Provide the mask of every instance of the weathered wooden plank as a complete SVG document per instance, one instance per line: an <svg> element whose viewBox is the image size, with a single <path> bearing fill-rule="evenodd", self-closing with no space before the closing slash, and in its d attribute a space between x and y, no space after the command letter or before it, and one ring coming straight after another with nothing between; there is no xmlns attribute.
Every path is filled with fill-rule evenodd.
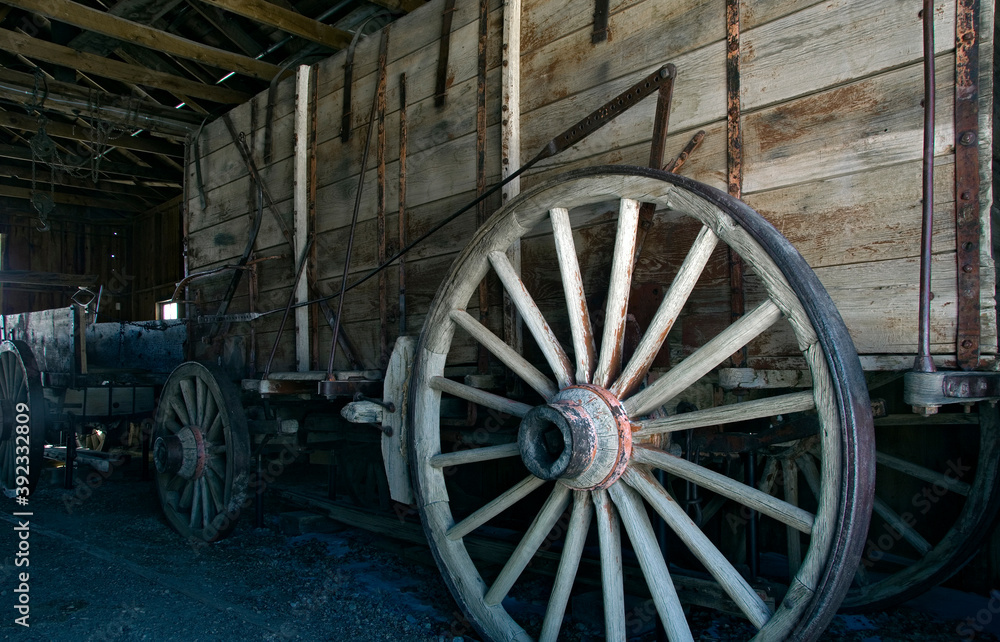
<svg viewBox="0 0 1000 642"><path fill-rule="evenodd" d="M921 161L911 162L748 195L745 201L766 217L803 255L813 268L826 266L918 256L921 230ZM935 170L935 222L934 247L942 249L954 247L954 164L951 156L938 158Z"/></svg>
<svg viewBox="0 0 1000 642"><path fill-rule="evenodd" d="M771 104L815 93L823 89L865 78L898 67L922 61L922 21L912 4L903 0L876 2L858 2L851 0L835 0L817 4L741 34L741 99L746 112ZM935 4L935 50L939 54L954 50L954 0L938 0Z"/></svg>

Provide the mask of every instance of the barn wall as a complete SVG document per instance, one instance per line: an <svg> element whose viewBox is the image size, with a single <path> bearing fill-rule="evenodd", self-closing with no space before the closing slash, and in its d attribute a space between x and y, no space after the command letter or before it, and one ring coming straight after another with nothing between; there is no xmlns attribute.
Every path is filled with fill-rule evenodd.
<svg viewBox="0 0 1000 642"><path fill-rule="evenodd" d="M913 2L761 0L741 4L741 88L744 165L743 198L775 224L808 259L836 302L868 367L906 368L915 349L922 137L922 24ZM521 24L521 158L532 158L545 142L666 61L678 66L666 156L676 155L698 129L706 138L681 173L722 189L726 186L725 2L613 1L608 42L592 43L592 3L581 0L525 0ZM433 101L442 0L435 1L389 27L386 135L386 227L390 253L396 246L398 161L399 74L407 73L408 125L407 228L410 239L474 196L477 6L459 1L452 30L448 101L442 110ZM311 277L317 293L329 293L339 286L369 111L375 87L379 36L363 38L355 55L351 141L340 141L344 52L318 64L316 254ZM188 199L188 257L192 273L234 262L242 252L256 198L244 165L222 120L205 128L200 144L206 208L194 189ZM931 351L946 356L955 352L954 164L953 160L954 0L936 3L937 107L934 290ZM266 94L231 112L236 131L245 133L280 214L292 226L294 77L277 85L270 158L264 160ZM571 168L607 163L646 164L656 100L648 99L566 153L542 163L522 178L523 188ZM992 65L992 29L981 27L981 150L983 162L982 325L984 354L996 354L995 279L989 239ZM475 215L464 216L408 257L408 330L415 333L447 265L476 227ZM270 212L265 211L255 256L279 256L257 265L257 312L285 305L296 263ZM344 312L345 329L368 367L381 365L378 278L349 293ZM490 8L488 60L488 184L499 178L501 6ZM694 298L705 317L690 319L677 333L691 341L726 321L730 295L722 254ZM376 265L376 154L374 139L366 170L351 270L355 278ZM666 242L648 244L637 270L637 287L654 287L687 250ZM195 281L188 299L198 299L197 313L213 314L230 278L228 273ZM750 356L765 357L792 352L789 337L775 331L754 344ZM280 314L256 322L258 353L269 350ZM396 270L387 271L388 344L395 335ZM289 330L279 346L276 368L292 368L292 335ZM330 332L322 322L311 368L324 363ZM229 311L247 311L247 278L243 280ZM982 3L981 25L992 25L991 3ZM745 284L751 302L759 289L752 273Z"/></svg>
<svg viewBox="0 0 1000 642"><path fill-rule="evenodd" d="M172 298L176 283L183 279L183 253L182 208L178 206L156 209L140 216L133 221L131 233L134 262L134 278L131 282L132 290L129 320L138 321L155 319L156 302Z"/></svg>
<svg viewBox="0 0 1000 642"><path fill-rule="evenodd" d="M0 214L0 233L4 233L2 270L20 270L97 277L91 289L96 293L101 285L105 287L99 314L102 320L125 320L130 311L131 301L130 229L128 225L91 224L52 219L50 231L39 231L32 212L10 208ZM66 307L72 304L70 297L77 291L75 287L41 287L16 284L0 285L2 313L8 314Z"/></svg>

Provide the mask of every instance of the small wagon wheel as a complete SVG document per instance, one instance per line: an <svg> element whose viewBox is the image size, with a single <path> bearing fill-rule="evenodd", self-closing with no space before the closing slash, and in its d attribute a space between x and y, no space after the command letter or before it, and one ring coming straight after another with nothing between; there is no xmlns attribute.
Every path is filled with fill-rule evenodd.
<svg viewBox="0 0 1000 642"><path fill-rule="evenodd" d="M171 373L162 390L155 417L151 438L153 459L156 469L155 483L163 510L170 524L186 538L210 542L224 538L233 530L244 507L249 505L250 441L246 419L237 387L218 369L194 362L187 362L179 366Z"/></svg>
<svg viewBox="0 0 1000 642"><path fill-rule="evenodd" d="M411 458L418 507L432 551L455 598L478 631L488 640L557 639L573 587L595 581L601 588L606 639L624 639L627 625L623 558L635 560L670 639L692 639L691 625L681 606L692 586L711 577L715 592L749 619L761 640L813 639L822 632L850 584L870 515L874 464L870 409L857 355L835 308L806 263L779 233L746 205L718 191L679 176L629 167L607 167L573 172L522 193L484 224L456 261L432 303L420 339L410 384ZM769 496L711 467L681 459L660 448L671 431L719 425L799 411L815 412L820 450L820 499L814 513ZM698 528L655 476L657 468L756 510L777 532L789 527L802 534L801 563L773 611L757 594L758 578L745 578L727 559L710 532ZM815 386L809 391L656 419L650 415L701 382L738 350L777 323L791 326ZM650 366L719 242L735 251L761 283L762 300L743 316L643 389ZM627 363L622 364L622 345L640 202L654 203L664 218L693 220L700 230L659 310ZM482 448L449 452L440 419L442 393L521 418L515 439ZM478 285L492 268L516 305L542 356L522 358L466 310ZM538 397L532 404L480 391L445 377L445 364L467 358L469 336L513 370ZM538 269L561 273L562 312L544 312L504 254L515 239L543 237L551 224L556 260ZM584 256L574 250L571 220L607 202L616 202L617 230L589 238L606 238L612 247L609 285L584 284L579 263L603 252L592 244ZM548 554L561 549L541 623L523 614L506 598L544 541ZM517 524L524 535L496 576L486 563L474 561L475 543L467 536L500 517L507 528ZM471 508L463 506L474 471L496 478L501 462L517 471L519 460L527 470L513 486ZM673 549L668 569L649 514L673 530L694 562L690 574L678 569ZM602 337L594 341L586 295L608 301ZM552 529L568 509L566 528Z"/></svg>
<svg viewBox="0 0 1000 642"><path fill-rule="evenodd" d="M5 495L11 496L33 492L40 475L44 456L46 411L38 368L29 346L25 342L8 340L0 343L0 481Z"/></svg>
<svg viewBox="0 0 1000 642"><path fill-rule="evenodd" d="M883 442L897 446L896 450L879 447L876 456L880 480L885 479L884 487L906 489L892 497L880 492L883 482L876 487L873 518L856 578L843 603L844 610L861 612L889 608L921 594L955 574L974 556L1000 510L1000 473L995 465L1000 455L1000 419L997 407L981 401L978 412L934 415L900 429L908 434ZM898 452L898 448L919 435L917 440L924 448L920 458L916 452ZM892 427L876 428L877 446ZM928 440L937 437L942 441L939 448L927 448ZM938 435L928 435L926 431L936 431Z"/></svg>

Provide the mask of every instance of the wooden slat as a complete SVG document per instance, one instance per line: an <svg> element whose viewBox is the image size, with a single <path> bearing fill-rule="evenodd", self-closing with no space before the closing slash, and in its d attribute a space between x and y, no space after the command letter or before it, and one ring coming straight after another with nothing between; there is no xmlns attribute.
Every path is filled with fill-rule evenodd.
<svg viewBox="0 0 1000 642"><path fill-rule="evenodd" d="M231 71L269 81L280 70L277 66L223 50L208 46L109 14L69 0L11 0L6 4L43 15L52 19L128 42L132 42L149 48Z"/></svg>
<svg viewBox="0 0 1000 642"><path fill-rule="evenodd" d="M86 53L77 52L73 49L4 29L0 29L0 46L10 51L16 51L29 58L41 60L102 77L202 98L219 103L235 104L244 102L250 98L249 94L214 85L209 85L168 74Z"/></svg>
<svg viewBox="0 0 1000 642"><path fill-rule="evenodd" d="M264 0L201 0L206 4L214 6L266 25L272 26L283 31L338 50L345 48L350 44L353 35L346 31L325 24Z"/></svg>
<svg viewBox="0 0 1000 642"><path fill-rule="evenodd" d="M161 170L130 165L126 163L108 161L102 159L97 169L102 173L115 174L157 180L165 178ZM32 161L32 152L26 147L21 147L10 145L0 145L0 157L18 160ZM90 159L80 157L64 159L68 164L80 163L77 167L86 170L90 169L89 164ZM178 175L176 187L180 186L180 179Z"/></svg>
<svg viewBox="0 0 1000 642"><path fill-rule="evenodd" d="M39 286L75 287L96 285L98 281L97 275L87 275L67 274L21 270L5 270L0 271L0 284L18 284Z"/></svg>

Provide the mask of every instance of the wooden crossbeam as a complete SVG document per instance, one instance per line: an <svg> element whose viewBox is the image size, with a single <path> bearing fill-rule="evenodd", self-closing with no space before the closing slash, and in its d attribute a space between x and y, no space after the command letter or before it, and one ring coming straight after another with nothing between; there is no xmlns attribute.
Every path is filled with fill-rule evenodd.
<svg viewBox="0 0 1000 642"><path fill-rule="evenodd" d="M141 179L160 180L164 179L163 171L152 168L145 168L125 163L108 161L102 159L98 168L99 172L104 173L122 175ZM32 161L32 154L29 148L10 145L0 145L0 157L18 160ZM87 170L88 166L81 164L86 160L81 157L65 159L67 163L77 166L80 170Z"/></svg>
<svg viewBox="0 0 1000 642"><path fill-rule="evenodd" d="M0 284L17 284L44 287L61 287L76 288L74 287L96 285L98 276L94 275L82 275L32 271L26 270L1 270L0 275Z"/></svg>
<svg viewBox="0 0 1000 642"><path fill-rule="evenodd" d="M351 33L320 22L263 0L201 0L205 3L242 16L257 22L278 28L283 31L338 50L345 48L349 45L353 37Z"/></svg>
<svg viewBox="0 0 1000 642"><path fill-rule="evenodd" d="M37 13L49 18L121 40L141 45L149 48L223 69L269 81L280 71L278 66L241 55L195 42L182 37L114 16L106 12L94 9L70 0L8 0L6 4Z"/></svg>
<svg viewBox="0 0 1000 642"><path fill-rule="evenodd" d="M392 11L409 13L422 6L425 4L425 0L370 0L373 4L384 7Z"/></svg>
<svg viewBox="0 0 1000 642"><path fill-rule="evenodd" d="M35 170L35 180L46 186L55 180L57 184L78 189L100 192L106 194L140 198L148 201L156 202L164 198L160 194L136 185L103 180L94 183L88 180L64 176L59 176L54 179L49 170L40 167ZM0 164L0 177L8 177L22 181L32 181L32 171L30 166L22 166L10 164Z"/></svg>
<svg viewBox="0 0 1000 642"><path fill-rule="evenodd" d="M121 96L90 90L75 84L51 80L46 81L47 92L43 92L45 100L42 109L66 114L75 117L95 110L101 118L110 122L144 129L149 131L186 135L196 130L202 118L195 114L146 102L137 105L138 111L122 106L129 104L129 99ZM19 104L24 104L35 94L35 80L33 75L0 67L0 97Z"/></svg>
<svg viewBox="0 0 1000 642"><path fill-rule="evenodd" d="M126 149L182 158L184 154L183 146L123 134L123 135L108 141L109 145ZM88 142L92 140L87 128L82 126L50 121L46 125L46 132L53 137ZM23 131L35 132L39 129L38 121L34 118L21 114L10 112L0 112L0 127L6 127Z"/></svg>
<svg viewBox="0 0 1000 642"><path fill-rule="evenodd" d="M26 57L59 65L97 76L172 92L176 92L224 104L238 104L249 100L251 96L245 93L214 85L210 85L173 75L151 70L147 68L76 51L70 48L8 30L0 29L0 48L18 52Z"/></svg>
<svg viewBox="0 0 1000 642"><path fill-rule="evenodd" d="M73 194L63 193L56 191L53 196L53 201L57 204L77 205L87 207L93 207L132 212L142 212L146 210L146 206L138 203ZM27 200L31 201L32 189L0 184L0 196Z"/></svg>

